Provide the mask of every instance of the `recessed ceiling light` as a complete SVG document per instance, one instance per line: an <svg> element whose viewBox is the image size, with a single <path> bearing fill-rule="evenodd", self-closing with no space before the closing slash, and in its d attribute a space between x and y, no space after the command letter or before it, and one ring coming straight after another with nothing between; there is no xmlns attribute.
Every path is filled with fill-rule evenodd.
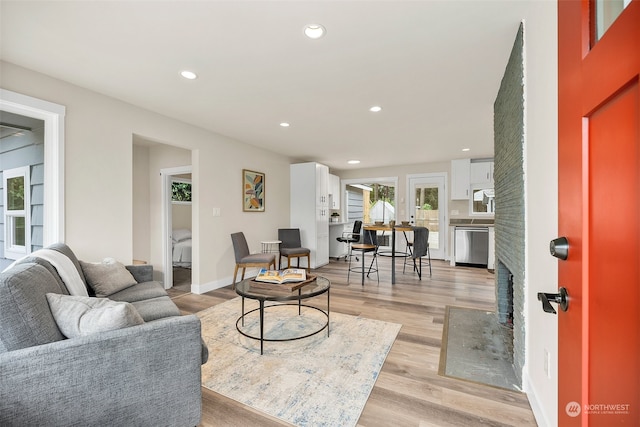
<svg viewBox="0 0 640 427"><path fill-rule="evenodd" d="M369 110L369 111L374 112L378 112L382 110L382 107L380 106L372 106Z"/></svg>
<svg viewBox="0 0 640 427"><path fill-rule="evenodd" d="M470 151L470 148L463 148L462 150L463 152L467 152Z"/></svg>
<svg viewBox="0 0 640 427"><path fill-rule="evenodd" d="M289 127L290 125L289 123L285 122L281 122L280 125L282 127Z"/></svg>
<svg viewBox="0 0 640 427"><path fill-rule="evenodd" d="M192 80L197 78L197 74L191 71L185 70L180 73L182 77Z"/></svg>
<svg viewBox="0 0 640 427"><path fill-rule="evenodd" d="M346 163L351 164L358 164L361 162L358 160L348 160L348 162Z"/></svg>
<svg viewBox="0 0 640 427"><path fill-rule="evenodd" d="M317 24L309 24L311 25L306 25L304 28L304 34L308 37L312 39L318 39L324 36L326 32L325 28L321 25Z"/></svg>

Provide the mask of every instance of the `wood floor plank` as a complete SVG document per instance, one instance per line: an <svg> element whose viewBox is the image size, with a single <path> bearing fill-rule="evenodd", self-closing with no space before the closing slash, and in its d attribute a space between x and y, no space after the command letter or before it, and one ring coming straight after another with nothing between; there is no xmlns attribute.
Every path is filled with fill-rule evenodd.
<svg viewBox="0 0 640 427"><path fill-rule="evenodd" d="M417 427L472 426L536 426L526 394L441 376L438 371L446 305L459 306L494 311L495 307L494 275L485 269L466 267L452 267L445 261L433 261L433 274L430 278L423 264L423 277L420 281L408 266L406 274L402 274L402 262L398 259L395 286L391 284L390 258L379 258L380 284L373 275L361 285L359 276L347 283L347 262L333 260L326 266L312 272L331 279L331 311L335 312L398 323L403 325L385 363L359 420L358 426L413 426ZM211 391L203 388L203 412L201 426L282 426L288 424ZM236 297L235 291L229 286L201 295L196 295L170 289L169 294L184 314L194 313ZM326 304L326 298L314 302L319 306Z"/></svg>

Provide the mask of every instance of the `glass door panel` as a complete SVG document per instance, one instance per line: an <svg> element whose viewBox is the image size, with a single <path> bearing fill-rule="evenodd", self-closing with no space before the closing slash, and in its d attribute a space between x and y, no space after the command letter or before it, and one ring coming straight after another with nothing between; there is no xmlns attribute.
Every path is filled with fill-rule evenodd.
<svg viewBox="0 0 640 427"><path fill-rule="evenodd" d="M593 44L602 38L604 34L626 7L630 4L631 0L596 0L592 2L592 15L595 15L591 22L595 25L594 32L594 37Z"/></svg>
<svg viewBox="0 0 640 427"><path fill-rule="evenodd" d="M444 218L446 210L444 188L445 176L430 174L422 176L413 176L409 178L409 214L412 225L425 227L429 229L429 245L432 258L445 259L446 226Z"/></svg>

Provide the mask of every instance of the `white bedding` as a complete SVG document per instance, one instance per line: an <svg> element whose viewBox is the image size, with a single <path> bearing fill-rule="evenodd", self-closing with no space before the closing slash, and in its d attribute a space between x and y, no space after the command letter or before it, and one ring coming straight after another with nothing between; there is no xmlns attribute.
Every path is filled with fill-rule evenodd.
<svg viewBox="0 0 640 427"><path fill-rule="evenodd" d="M173 255L172 257L174 266L191 267L192 257L192 239L186 239L179 242L175 242L173 245Z"/></svg>

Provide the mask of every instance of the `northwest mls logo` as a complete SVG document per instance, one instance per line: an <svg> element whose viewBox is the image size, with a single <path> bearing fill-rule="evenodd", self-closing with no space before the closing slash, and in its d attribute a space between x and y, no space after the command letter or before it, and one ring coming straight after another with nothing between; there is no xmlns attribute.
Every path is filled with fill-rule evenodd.
<svg viewBox="0 0 640 427"><path fill-rule="evenodd" d="M565 410L568 416L573 417L577 417L581 412L581 406L578 402L573 401L571 402L570 402L566 405Z"/></svg>
<svg viewBox="0 0 640 427"><path fill-rule="evenodd" d="M609 415L630 414L630 404L585 404L583 408L578 402L572 401L567 404L565 408L566 414L571 417L577 417L583 412L586 414Z"/></svg>

